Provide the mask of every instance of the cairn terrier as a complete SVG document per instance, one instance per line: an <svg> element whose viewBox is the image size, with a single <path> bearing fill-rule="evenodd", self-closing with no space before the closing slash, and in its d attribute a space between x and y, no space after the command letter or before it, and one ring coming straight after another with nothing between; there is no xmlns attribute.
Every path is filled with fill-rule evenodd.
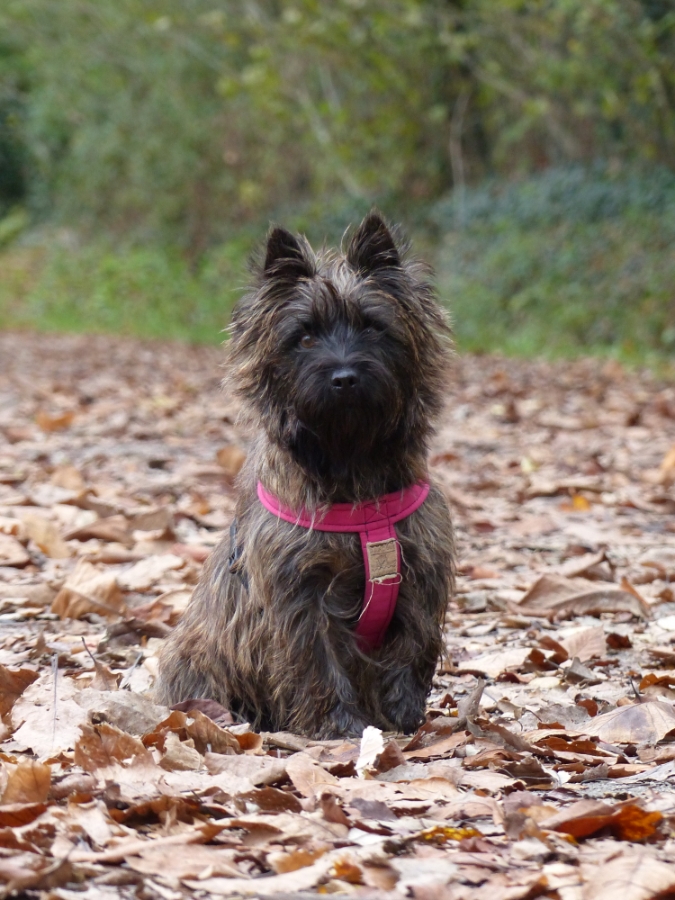
<svg viewBox="0 0 675 900"><path fill-rule="evenodd" d="M441 491L428 483L427 444L441 406L449 351L449 331L423 265L407 259L405 247L377 212L370 213L356 230L346 252L313 252L307 240L278 227L272 228L253 288L237 305L232 316L228 382L240 397L258 433L239 477L236 516L229 536L213 551L187 610L162 650L156 698L167 705L201 697L217 700L240 719L265 730L287 730L319 737L360 734L366 725L410 733L424 720L425 703L442 647L444 614L453 583L453 539L449 512Z"/></svg>

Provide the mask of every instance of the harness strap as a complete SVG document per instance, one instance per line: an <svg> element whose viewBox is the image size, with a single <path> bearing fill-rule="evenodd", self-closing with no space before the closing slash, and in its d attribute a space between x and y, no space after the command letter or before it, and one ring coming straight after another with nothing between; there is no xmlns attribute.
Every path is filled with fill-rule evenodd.
<svg viewBox="0 0 675 900"><path fill-rule="evenodd" d="M401 579L401 555L394 524L409 515L422 505L429 492L429 484L422 481L401 491L359 504L338 503L312 514L305 510L295 511L283 506L276 497L268 492L259 481L257 488L258 498L264 507L279 518L292 524L312 530L331 532L358 532L360 536L366 579L363 607L355 631L361 650L369 651L380 647L395 610Z"/></svg>

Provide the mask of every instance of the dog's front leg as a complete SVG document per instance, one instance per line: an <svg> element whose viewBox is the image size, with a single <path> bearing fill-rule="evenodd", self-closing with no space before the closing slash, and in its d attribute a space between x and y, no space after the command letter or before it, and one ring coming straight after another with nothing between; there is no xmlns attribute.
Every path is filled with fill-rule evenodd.
<svg viewBox="0 0 675 900"><path fill-rule="evenodd" d="M279 727L324 738L345 735L360 735L369 722L364 713L363 704L359 695L356 674L359 670L351 630L332 608L333 597L328 590L329 578L307 578L293 597L279 598L276 640L281 646L285 661L272 661L271 671L288 673L272 686L276 704L283 712Z"/></svg>
<svg viewBox="0 0 675 900"><path fill-rule="evenodd" d="M428 694L431 677L426 671L423 675L416 664L412 664L389 673L385 678L383 688L382 711L386 719L394 725L397 730L407 734L415 732L420 725L424 721L426 700Z"/></svg>

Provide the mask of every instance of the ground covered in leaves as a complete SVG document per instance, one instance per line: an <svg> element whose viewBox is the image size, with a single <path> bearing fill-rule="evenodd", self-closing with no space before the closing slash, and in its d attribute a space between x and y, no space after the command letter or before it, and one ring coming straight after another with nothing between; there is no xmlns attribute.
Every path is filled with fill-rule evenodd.
<svg viewBox="0 0 675 900"><path fill-rule="evenodd" d="M458 592L447 613L447 656L438 671L425 724L415 736L388 735L371 727L360 741L314 741L292 734L255 734L213 703L189 704L173 711L154 704L149 694L161 642L182 613L205 558L231 520L234 477L246 453L247 439L236 427L236 405L219 390L221 351L108 339L4 334L0 341L0 897L153 898L346 894L442 900L606 900L675 896L675 387L600 361L552 364L483 358L458 359L448 385L448 409L434 444L430 470L444 487L455 516L460 554Z"/></svg>

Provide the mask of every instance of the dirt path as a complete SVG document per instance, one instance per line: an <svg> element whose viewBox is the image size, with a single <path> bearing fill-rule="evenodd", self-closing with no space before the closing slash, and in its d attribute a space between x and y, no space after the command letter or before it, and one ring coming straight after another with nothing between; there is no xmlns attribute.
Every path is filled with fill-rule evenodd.
<svg viewBox="0 0 675 900"><path fill-rule="evenodd" d="M370 731L361 742L313 742L294 735L255 735L244 726L229 727L219 708L171 712L148 701L158 647L183 610L205 557L232 517L234 476L246 452L246 437L235 427L236 407L219 389L221 350L144 344L118 339L0 334L0 714L0 898L12 893L53 898L267 896L299 891L448 900L614 899L619 883L625 900L675 896L675 492L675 387L598 361L554 364L483 358L458 359L448 389L448 408L432 450L431 472L445 487L456 521L460 554L459 589L447 615L448 655L434 683L427 723L413 739Z"/></svg>

